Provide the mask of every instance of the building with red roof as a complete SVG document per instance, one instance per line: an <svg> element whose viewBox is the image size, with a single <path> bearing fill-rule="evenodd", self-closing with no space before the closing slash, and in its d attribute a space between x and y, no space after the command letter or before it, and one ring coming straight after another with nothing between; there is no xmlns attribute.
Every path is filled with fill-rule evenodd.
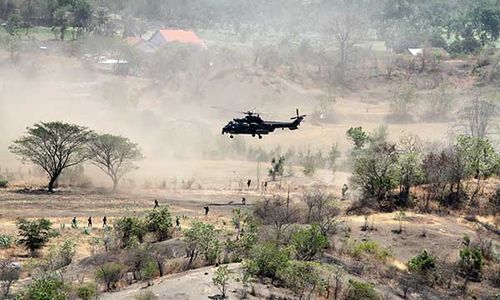
<svg viewBox="0 0 500 300"><path fill-rule="evenodd" d="M157 31L149 40L149 44L153 47L161 47L165 45L170 42L178 42L188 44L196 45L206 49L205 43L192 31L179 30L169 29L163 29Z"/></svg>

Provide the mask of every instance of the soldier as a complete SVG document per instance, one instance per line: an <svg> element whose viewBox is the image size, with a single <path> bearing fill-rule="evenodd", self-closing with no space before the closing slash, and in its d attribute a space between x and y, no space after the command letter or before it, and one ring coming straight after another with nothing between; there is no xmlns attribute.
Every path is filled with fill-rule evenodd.
<svg viewBox="0 0 500 300"><path fill-rule="evenodd" d="M155 204L154 209L158 208L159 206L158 200L156 198L154 201Z"/></svg>
<svg viewBox="0 0 500 300"><path fill-rule="evenodd" d="M178 216L176 216L176 227L180 228L180 217Z"/></svg>
<svg viewBox="0 0 500 300"><path fill-rule="evenodd" d="M244 197L242 197L242 205L246 205L246 198Z"/></svg>
<svg viewBox="0 0 500 300"><path fill-rule="evenodd" d="M92 217L91 215L88 219L88 227L92 227Z"/></svg>
<svg viewBox="0 0 500 300"><path fill-rule="evenodd" d="M268 182L266 182L268 181L264 182L264 191L267 191Z"/></svg>
<svg viewBox="0 0 500 300"><path fill-rule="evenodd" d="M71 225L72 228L76 228L78 227L77 222L77 220L75 216L72 220Z"/></svg>
<svg viewBox="0 0 500 300"><path fill-rule="evenodd" d="M106 227L107 223L107 218L105 215L102 220L103 223L103 227Z"/></svg>
<svg viewBox="0 0 500 300"><path fill-rule="evenodd" d="M205 211L205 216L208 215L209 211L209 206L205 206L203 207Z"/></svg>
<svg viewBox="0 0 500 300"><path fill-rule="evenodd" d="M248 179L247 182L247 187L249 190L252 181L250 180L252 179Z"/></svg>
<svg viewBox="0 0 500 300"><path fill-rule="evenodd" d="M348 190L348 188L347 184L344 183L343 187L342 188L342 199L345 199L346 194Z"/></svg>

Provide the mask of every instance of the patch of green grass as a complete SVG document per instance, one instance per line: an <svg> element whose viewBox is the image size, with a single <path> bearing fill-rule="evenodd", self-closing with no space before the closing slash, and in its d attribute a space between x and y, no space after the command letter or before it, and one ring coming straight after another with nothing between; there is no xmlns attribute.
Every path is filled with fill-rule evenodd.
<svg viewBox="0 0 500 300"><path fill-rule="evenodd" d="M348 253L352 256L358 258L362 256L363 254L367 254L374 257L378 260L383 261L392 256L391 252L387 249L382 247L376 242L367 240L368 241L354 242L348 242Z"/></svg>

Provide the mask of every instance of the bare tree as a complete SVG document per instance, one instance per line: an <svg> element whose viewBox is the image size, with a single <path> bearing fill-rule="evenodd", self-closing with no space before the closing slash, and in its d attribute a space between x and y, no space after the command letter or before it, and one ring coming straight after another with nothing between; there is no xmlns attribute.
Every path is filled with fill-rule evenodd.
<svg viewBox="0 0 500 300"><path fill-rule="evenodd" d="M275 234L275 240L279 242L282 238L283 234L288 228L299 220L299 216L298 209L292 206L291 205L288 199L286 200L278 196L272 199L267 198L257 204L254 213L257 218L260 219L263 224L273 227Z"/></svg>
<svg viewBox="0 0 500 300"><path fill-rule="evenodd" d="M326 193L320 189L316 189L309 192L305 192L302 198L303 202L307 205L308 209L307 218L307 223L314 223L318 225L320 229L322 234L325 235L332 230L335 225L335 220L339 213L339 210L334 200L333 195Z"/></svg>
<svg viewBox="0 0 500 300"><path fill-rule="evenodd" d="M121 178L128 172L136 168L134 162L142 158L141 152L137 144L131 142L128 138L107 134L93 135L89 142L90 161L107 174L113 180L113 192L115 191Z"/></svg>
<svg viewBox="0 0 500 300"><path fill-rule="evenodd" d="M326 26L325 33L328 39L334 39L338 48L338 65L337 63L338 71L338 79L342 85L346 83L346 69L356 44L362 41L366 34L366 27L364 23L363 11L355 8L350 4L345 3L342 7L339 8L338 13L334 16L332 21Z"/></svg>
<svg viewBox="0 0 500 300"><path fill-rule="evenodd" d="M488 99L482 98L479 96L472 100L470 104L466 105L461 111L461 118L467 129L468 134L474 137L484 139L488 132L490 125L491 120L497 115L498 109L497 105Z"/></svg>
<svg viewBox="0 0 500 300"><path fill-rule="evenodd" d="M20 156L24 161L28 161L40 166L47 174L49 178L48 188L49 192L53 192L54 184L63 170L69 167L77 165L88 158L85 148L91 132L85 127L59 122L45 122L35 124L32 128L27 128L27 135L22 137L15 141L9 148L11 152Z"/></svg>
<svg viewBox="0 0 500 300"><path fill-rule="evenodd" d="M19 265L15 263L10 260L0 260L0 299L7 299L9 295L10 289L13 283L19 279L21 269Z"/></svg>

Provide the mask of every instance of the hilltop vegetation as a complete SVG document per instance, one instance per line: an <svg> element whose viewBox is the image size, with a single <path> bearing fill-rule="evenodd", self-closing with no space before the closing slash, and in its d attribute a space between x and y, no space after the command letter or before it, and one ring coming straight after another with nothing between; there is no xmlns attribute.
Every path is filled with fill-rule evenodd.
<svg viewBox="0 0 500 300"><path fill-rule="evenodd" d="M498 0L422 0L333 0L0 0L0 148L0 299L171 299L209 297L216 299L497 299L500 295L500 154L499 150L500 6ZM298 107L308 115L300 130L278 132L260 141L248 137L222 138L219 129L240 110L255 108L266 120L282 119ZM148 41L158 29L193 30L204 45L176 42L153 48Z"/></svg>

